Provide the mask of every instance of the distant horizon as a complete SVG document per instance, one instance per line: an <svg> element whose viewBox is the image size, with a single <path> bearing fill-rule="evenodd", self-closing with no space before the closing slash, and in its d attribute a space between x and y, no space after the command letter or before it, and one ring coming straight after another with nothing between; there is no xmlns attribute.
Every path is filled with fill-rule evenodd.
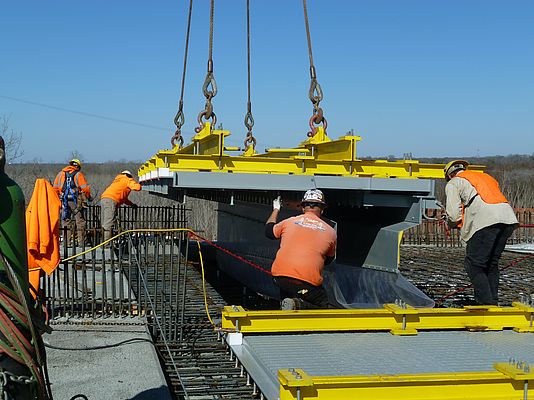
<svg viewBox="0 0 534 400"><path fill-rule="evenodd" d="M468 160L487 159L491 159L519 157L530 158L534 161L534 153L529 154L516 154L498 155L476 156L459 156L441 157L425 156L413 157L414 160L423 159L435 159L446 160L463 159ZM121 164L137 164L141 165L148 160L127 160L95 162L82 159L80 159L84 165ZM12 162L7 162L8 165L44 164L55 165L64 165L68 164L68 160L63 162L57 161L42 161L26 160L28 161ZM384 160L393 158L396 160L401 160L406 159L401 156L388 155L386 156L380 156L376 157L372 156L357 156L361 159Z"/></svg>

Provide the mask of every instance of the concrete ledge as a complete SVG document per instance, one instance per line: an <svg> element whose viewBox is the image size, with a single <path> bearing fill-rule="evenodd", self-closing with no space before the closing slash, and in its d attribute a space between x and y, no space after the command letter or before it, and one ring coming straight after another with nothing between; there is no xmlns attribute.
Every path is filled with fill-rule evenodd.
<svg viewBox="0 0 534 400"><path fill-rule="evenodd" d="M71 320L67 323L52 324L53 333L44 335L44 342L53 346L78 350L62 350L51 348L46 349L52 392L56 400L67 400L77 394L83 394L91 400L144 400L155 399L168 400L172 399L146 325L142 324L132 324L131 318L125 321L116 320L107 320L103 323ZM116 344L125 341L129 342L113 347L91 350L86 348L91 347Z"/></svg>

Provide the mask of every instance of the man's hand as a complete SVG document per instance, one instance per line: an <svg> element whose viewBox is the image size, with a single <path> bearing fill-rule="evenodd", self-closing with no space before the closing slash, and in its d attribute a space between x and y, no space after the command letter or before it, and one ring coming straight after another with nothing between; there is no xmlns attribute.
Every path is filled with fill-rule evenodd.
<svg viewBox="0 0 534 400"><path fill-rule="evenodd" d="M133 203L130 205L131 208L135 210L138 209L139 206L137 204Z"/></svg>
<svg viewBox="0 0 534 400"><path fill-rule="evenodd" d="M281 209L281 205L282 201L281 200L281 196L278 196L277 198L273 200L273 209L279 210Z"/></svg>

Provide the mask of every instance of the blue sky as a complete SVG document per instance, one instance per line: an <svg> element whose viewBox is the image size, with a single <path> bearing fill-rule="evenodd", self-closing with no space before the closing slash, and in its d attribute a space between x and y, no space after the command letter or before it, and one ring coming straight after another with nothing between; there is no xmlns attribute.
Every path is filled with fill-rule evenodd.
<svg viewBox="0 0 534 400"><path fill-rule="evenodd" d="M534 153L534 1L456 0L374 0L362 1L308 0L314 59L324 96L323 107L332 139L352 129L364 139L359 144L359 156L377 157L411 152L415 157L526 154ZM64 162L73 150L80 151L85 161L145 160L159 149L168 148L179 97L188 0L130 1L4 1L0 18L0 115L10 118L10 127L23 134L24 159ZM251 0L252 46L252 102L258 148L295 146L306 137L311 108L307 95L309 83L308 60L301 0ZM246 111L246 49L245 0L215 0L214 69L219 92L212 102L220 123L232 132L229 145L241 145L245 136L243 118ZM197 115L205 105L200 89L206 72L209 19L209 0L194 0L193 18L185 98L186 124L182 130L187 142L192 137ZM7 97L158 127L154 129L75 114L16 101Z"/></svg>

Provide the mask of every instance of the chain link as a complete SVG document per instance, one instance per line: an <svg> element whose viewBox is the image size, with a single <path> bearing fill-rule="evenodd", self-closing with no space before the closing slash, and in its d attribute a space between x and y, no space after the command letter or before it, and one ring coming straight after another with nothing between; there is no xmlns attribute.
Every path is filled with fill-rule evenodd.
<svg viewBox="0 0 534 400"><path fill-rule="evenodd" d="M9 381L19 384L28 385L37 383L34 377L16 375L8 371L4 370L0 370L0 400L13 400L14 398L10 396L6 388L8 387Z"/></svg>
<svg viewBox="0 0 534 400"><path fill-rule="evenodd" d="M179 107L178 111L174 119L174 124L176 125L176 129L175 133L171 139L171 142L173 149L176 145L176 141L180 142L179 143L179 147L183 147L184 140L181 134L181 128L185 122L185 117L183 111L183 100L180 100Z"/></svg>

